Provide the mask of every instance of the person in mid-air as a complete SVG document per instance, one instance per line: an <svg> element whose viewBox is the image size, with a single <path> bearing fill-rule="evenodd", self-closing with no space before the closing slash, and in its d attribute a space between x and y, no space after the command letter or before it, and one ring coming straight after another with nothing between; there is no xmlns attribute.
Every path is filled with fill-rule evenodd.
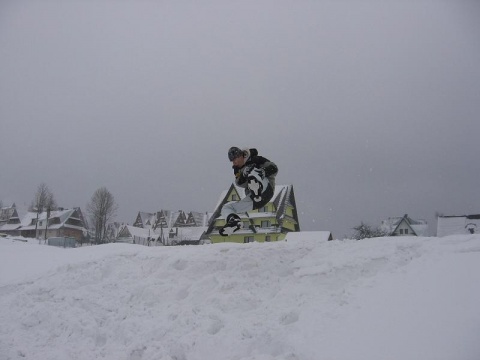
<svg viewBox="0 0 480 360"><path fill-rule="evenodd" d="M270 201L274 194L275 184L275 177L278 172L278 168L276 164L266 158L259 155L257 149L246 149L242 150L237 147L231 147L228 151L228 159L232 162L232 166L235 177L235 184L245 189L245 196L242 200L227 203L222 207L221 216L226 219L226 225L221 228L219 232L223 236L227 236L238 230L242 227L242 222L238 214L264 207Z"/></svg>

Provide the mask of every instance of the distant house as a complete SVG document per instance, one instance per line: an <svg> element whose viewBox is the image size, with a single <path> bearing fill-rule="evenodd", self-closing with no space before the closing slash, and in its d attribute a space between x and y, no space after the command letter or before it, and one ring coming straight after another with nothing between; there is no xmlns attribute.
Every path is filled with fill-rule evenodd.
<svg viewBox="0 0 480 360"><path fill-rule="evenodd" d="M402 217L392 217L385 220L381 223L380 229L387 233L388 236L428 236L428 225L427 221L423 220L414 220L409 217L407 213Z"/></svg>
<svg viewBox="0 0 480 360"><path fill-rule="evenodd" d="M437 236L440 237L451 235L466 234L476 234L480 233L480 214L475 215L449 216L439 216L437 220Z"/></svg>
<svg viewBox="0 0 480 360"><path fill-rule="evenodd" d="M203 243L205 233L207 230L207 225L211 214L191 211L187 213L183 211L161 210L155 213L139 212L132 227L127 225L121 228L117 237L117 242L122 242L145 245L151 245L154 243L157 245L173 245L196 244Z"/></svg>
<svg viewBox="0 0 480 360"><path fill-rule="evenodd" d="M200 227L207 226L210 214L206 213L196 212L191 211L187 213L181 210L177 211L165 210L161 210L155 213L139 212L133 225L134 227L147 228L158 228L163 227L163 228L186 227Z"/></svg>
<svg viewBox="0 0 480 360"><path fill-rule="evenodd" d="M225 219L221 217L221 210L224 204L231 201L237 201L245 196L244 189L236 186L232 183L229 189L221 194L208 228L206 235L213 243L224 242L226 241L243 243L256 241L263 242L283 240L287 233L300 231L299 221L296 206L293 185L277 185L272 200L264 207L258 210L251 211L246 214L239 214L243 222L243 228L228 237L221 236L218 231L225 223Z"/></svg>
<svg viewBox="0 0 480 360"><path fill-rule="evenodd" d="M0 233L4 233L9 235L16 236L20 235L19 229L21 225L21 221L18 214L15 203L14 202L11 206L0 208Z"/></svg>
<svg viewBox="0 0 480 360"><path fill-rule="evenodd" d="M197 245L203 243L205 233L208 227L189 227L159 228L155 229L149 228L142 228L128 225L124 225L120 230L116 242L136 244L149 246L156 245L158 246L163 245L167 246L172 245Z"/></svg>
<svg viewBox="0 0 480 360"><path fill-rule="evenodd" d="M87 230L87 226L80 208L74 208L72 209L62 209L50 212L50 213L47 219L47 212L40 213L38 217L38 223L36 226L37 220L37 213L33 212L29 212L23 217L21 226L19 230L22 237L38 238L61 237L73 237L78 241L82 241L88 232Z"/></svg>
<svg viewBox="0 0 480 360"><path fill-rule="evenodd" d="M158 235L149 228L146 229L144 228L128 225L124 225L119 231L117 237L115 241L122 243L127 243L145 245L149 245L153 240L158 239Z"/></svg>

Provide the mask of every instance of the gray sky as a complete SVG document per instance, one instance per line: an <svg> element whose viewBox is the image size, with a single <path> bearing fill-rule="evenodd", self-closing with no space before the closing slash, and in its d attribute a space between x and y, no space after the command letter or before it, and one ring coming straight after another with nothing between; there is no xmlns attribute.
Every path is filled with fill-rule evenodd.
<svg viewBox="0 0 480 360"><path fill-rule="evenodd" d="M221 193L233 179L226 153L230 146L253 147L280 167L277 184L293 184L302 230L332 230L336 238L352 234L351 228L363 221L376 226L383 219L404 214L428 220L431 234L436 232L435 212L451 215L480 213L480 143L480 2L476 1L103 1L1 1L0 10L0 200L16 202L19 207L29 205L41 181L47 183L60 205L84 207L98 187L107 186L119 205L117 220L132 223L138 211L169 209L212 211Z"/></svg>

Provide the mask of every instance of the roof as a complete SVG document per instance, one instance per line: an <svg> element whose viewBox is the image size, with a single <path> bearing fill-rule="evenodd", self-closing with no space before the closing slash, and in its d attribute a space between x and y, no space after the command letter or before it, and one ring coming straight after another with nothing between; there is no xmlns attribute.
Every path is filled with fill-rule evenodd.
<svg viewBox="0 0 480 360"><path fill-rule="evenodd" d="M188 212L188 213L182 210L175 211L169 210L161 210L154 213L143 212L139 212L136 219L134 225L137 225L139 218L141 222L138 227L149 228L153 228L157 222L157 219L164 217L166 224L163 228L171 228L177 226L188 226L187 220L188 220L190 216L193 218L196 227L201 226L206 226L211 215L211 214L204 212L198 212L192 211Z"/></svg>
<svg viewBox="0 0 480 360"><path fill-rule="evenodd" d="M125 225L119 232L118 236L121 237L136 237L145 238L152 237L155 233L154 231L152 234L152 230L143 228L136 227L129 225Z"/></svg>
<svg viewBox="0 0 480 360"><path fill-rule="evenodd" d="M172 239L173 240L182 241L187 240L200 240L202 236L206 231L207 227L203 226L201 227L182 227L168 228L163 230L164 238L168 240L166 241L171 243L169 234L172 232L175 234ZM125 225L119 232L118 237L119 239L132 238L141 238L145 239L150 238L158 238L161 234L161 229L152 230L147 228L141 228L129 225Z"/></svg>

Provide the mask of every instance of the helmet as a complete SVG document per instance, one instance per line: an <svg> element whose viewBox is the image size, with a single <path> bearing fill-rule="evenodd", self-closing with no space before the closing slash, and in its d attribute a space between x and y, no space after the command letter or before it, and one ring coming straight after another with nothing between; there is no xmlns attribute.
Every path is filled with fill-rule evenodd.
<svg viewBox="0 0 480 360"><path fill-rule="evenodd" d="M231 161L238 157L243 156L243 152L240 148L236 147L231 147L228 151L228 159Z"/></svg>

